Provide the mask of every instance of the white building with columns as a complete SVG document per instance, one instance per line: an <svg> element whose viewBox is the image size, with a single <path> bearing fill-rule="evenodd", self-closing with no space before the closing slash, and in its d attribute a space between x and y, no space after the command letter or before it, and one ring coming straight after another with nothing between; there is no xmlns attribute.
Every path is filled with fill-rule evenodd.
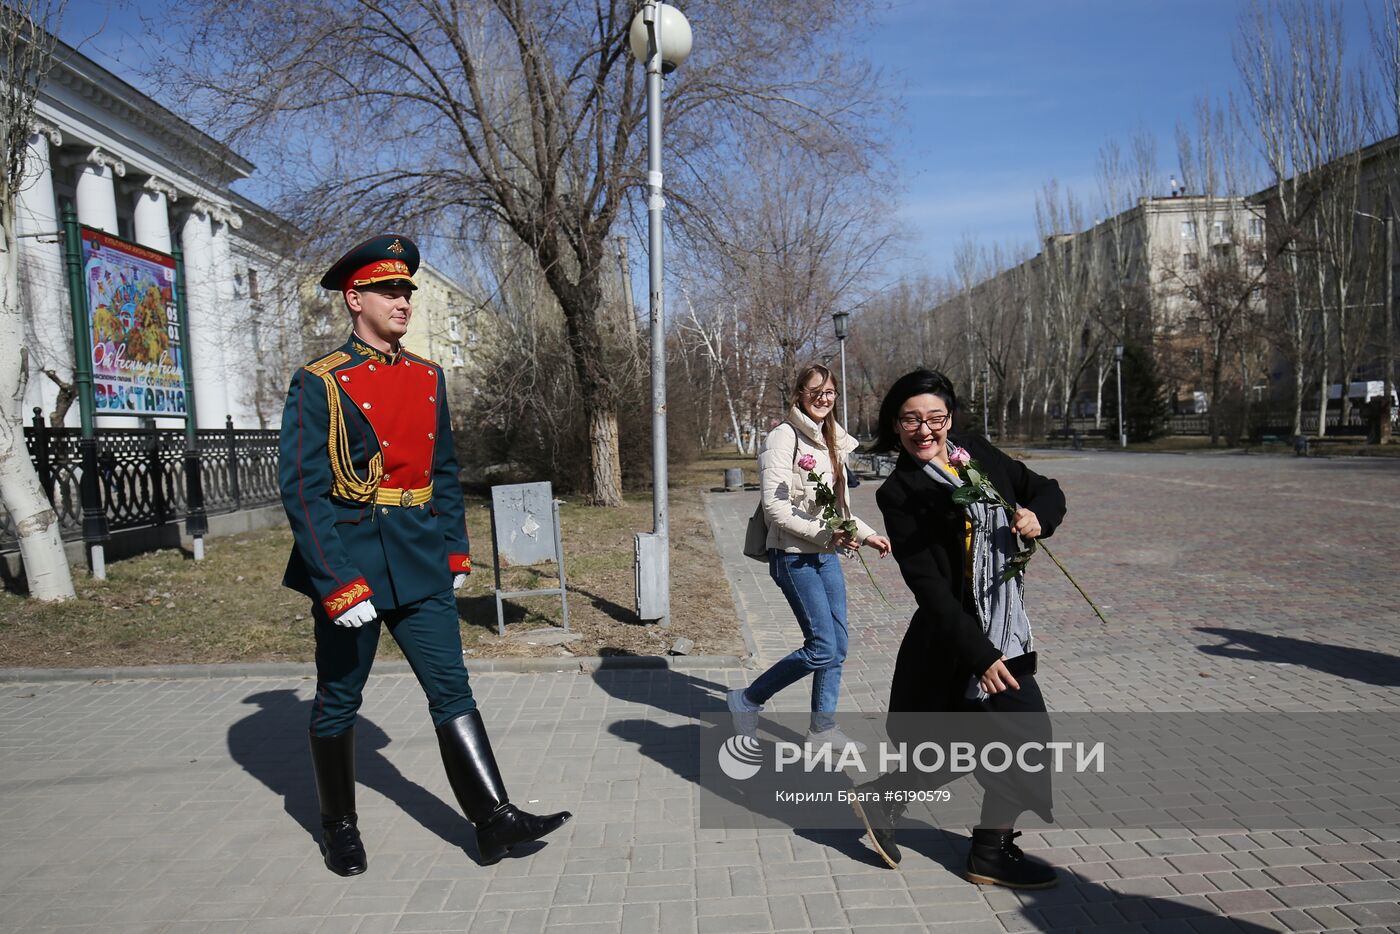
<svg viewBox="0 0 1400 934"><path fill-rule="evenodd" d="M61 41L57 43L54 66L37 100L26 184L17 201L21 294L25 304L29 353L26 410L38 406L47 418L74 379L74 341L60 230L64 205L72 204L81 223L169 254L176 246L182 250L197 425L202 428L224 427L227 416L240 428L276 427L287 374L302 358L296 284L305 274L291 257L297 233L277 216L232 191L230 186L254 171L251 163ZM97 427L135 425L133 416L97 415ZM78 425L80 409L75 401L65 409L64 424ZM157 418L162 427L177 427L183 420Z"/></svg>

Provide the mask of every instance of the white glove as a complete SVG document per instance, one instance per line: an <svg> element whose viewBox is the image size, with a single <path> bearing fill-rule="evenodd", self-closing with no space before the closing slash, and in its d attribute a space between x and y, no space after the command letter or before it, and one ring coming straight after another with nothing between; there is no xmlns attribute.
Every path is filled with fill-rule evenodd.
<svg viewBox="0 0 1400 934"><path fill-rule="evenodd" d="M354 605L333 620L336 625L349 628L359 628L364 624L374 620L378 615L371 601L367 599Z"/></svg>
<svg viewBox="0 0 1400 934"><path fill-rule="evenodd" d="M465 573L458 573L453 576L452 589L455 591L463 587L467 582L469 576Z"/></svg>

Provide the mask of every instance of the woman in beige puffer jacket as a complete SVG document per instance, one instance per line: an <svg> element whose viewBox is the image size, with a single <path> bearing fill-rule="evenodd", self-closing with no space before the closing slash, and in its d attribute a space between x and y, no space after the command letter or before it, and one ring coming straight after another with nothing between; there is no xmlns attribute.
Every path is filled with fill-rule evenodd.
<svg viewBox="0 0 1400 934"><path fill-rule="evenodd" d="M799 373L788 418L769 433L759 458L762 509L768 526L767 542L770 574L789 602L804 636L803 645L773 665L746 688L730 690L727 703L740 733L753 734L758 713L773 694L811 674L813 678L809 742L818 745L829 742L838 748L852 742L835 725L834 717L848 642L845 583L838 553L865 545L875 548L883 558L890 550L889 540L848 511L845 457L858 445L835 421L836 386L829 369L811 364ZM856 521L856 536L834 533L823 523L816 501L816 486L808 475L815 472L837 496L843 513Z"/></svg>

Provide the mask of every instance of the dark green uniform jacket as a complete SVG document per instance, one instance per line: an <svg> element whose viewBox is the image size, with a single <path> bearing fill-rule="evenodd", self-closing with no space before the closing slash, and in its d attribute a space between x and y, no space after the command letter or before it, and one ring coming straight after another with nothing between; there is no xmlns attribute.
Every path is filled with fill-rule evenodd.
<svg viewBox="0 0 1400 934"><path fill-rule="evenodd" d="M280 442L279 477L282 499L295 538L283 584L313 598L332 619L360 601L372 598L376 609L400 608L451 588L452 574L470 571L470 553L464 522L464 509L442 371L436 364L405 351L391 357L352 337L341 349L298 370L292 379L283 415Z"/></svg>

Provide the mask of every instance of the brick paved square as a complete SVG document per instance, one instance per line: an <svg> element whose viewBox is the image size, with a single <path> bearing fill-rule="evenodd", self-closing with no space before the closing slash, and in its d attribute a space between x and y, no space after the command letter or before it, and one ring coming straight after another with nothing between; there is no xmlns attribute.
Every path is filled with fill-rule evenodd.
<svg viewBox="0 0 1400 934"><path fill-rule="evenodd" d="M514 799L527 807L572 809L576 819L533 855L483 868L471 861L471 832L455 809L416 682L403 675L375 675L367 692L359 760L361 825L370 849L370 872L353 880L336 879L322 867L313 836L316 817L304 740L311 682L297 677L0 683L0 830L7 846L0 867L0 931L311 931L668 932L1139 930L1305 930L1400 927L1400 833L1393 827L1250 831L1232 821L1211 834L1135 828L1040 831L1020 841L1062 867L1062 887L1042 893L975 887L960 879L967 827L910 831L900 871L882 869L857 834L718 831L697 827L697 714L721 712L725 693L798 644L797 624L762 566L738 554L753 494L715 494L706 503L726 574L759 655L750 667L473 674L473 682ZM1052 710L1267 711L1396 710L1400 695L1400 630L1376 610L1399 605L1400 505L1400 462L1225 456L1060 454L1030 462L1063 484L1071 511L1051 545L1110 616L1104 628L1049 562L1035 558L1027 584L1047 699ZM857 563L845 565L851 602L851 647L842 707L880 713L911 602L892 560L871 564L895 610L884 608ZM852 490L855 511L878 524L873 481ZM1235 814L1248 797L1202 792L1202 803ZM804 710L806 686L776 696L778 711ZM1355 550L1357 529L1365 529L1361 560L1342 560Z"/></svg>

